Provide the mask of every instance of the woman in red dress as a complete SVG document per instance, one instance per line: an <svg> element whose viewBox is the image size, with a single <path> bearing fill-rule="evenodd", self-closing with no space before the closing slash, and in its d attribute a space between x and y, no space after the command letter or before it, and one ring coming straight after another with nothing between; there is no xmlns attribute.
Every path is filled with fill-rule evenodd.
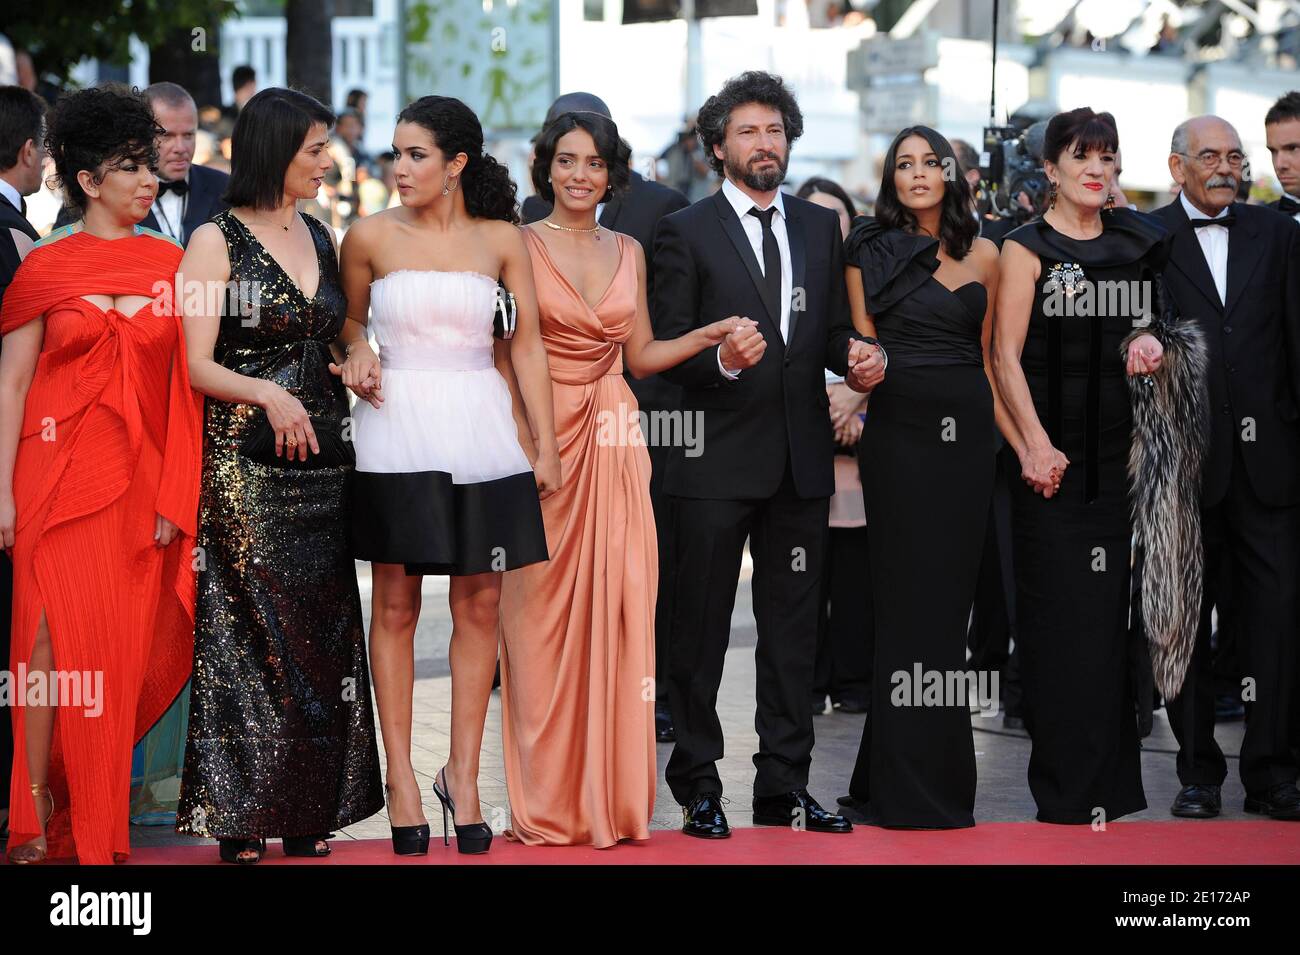
<svg viewBox="0 0 1300 955"><path fill-rule="evenodd" d="M157 127L146 101L134 92L105 87L85 90L63 98L50 114L47 141L67 198L83 218L38 242L15 274L0 315L0 534L14 566L13 636L9 669L17 674L9 858L21 864L74 855L81 863L110 864L127 856L131 748L176 697L190 674L195 580L193 547L199 477L199 408L190 386L180 321L170 299L182 249L170 239L138 225L156 197ZM38 693L43 675L56 673L54 701Z"/></svg>

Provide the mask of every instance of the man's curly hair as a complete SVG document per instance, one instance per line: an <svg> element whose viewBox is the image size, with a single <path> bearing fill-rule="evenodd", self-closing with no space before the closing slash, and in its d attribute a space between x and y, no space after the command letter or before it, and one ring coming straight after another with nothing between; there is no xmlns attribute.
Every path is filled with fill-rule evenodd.
<svg viewBox="0 0 1300 955"><path fill-rule="evenodd" d="M45 145L54 161L57 181L64 191L65 203L72 210L84 214L89 199L76 178L81 170L89 170L98 184L112 167L128 162L156 167L158 160L157 138L165 132L154 118L149 102L140 90L115 84L104 84L65 95L58 100L49 114Z"/></svg>
<svg viewBox="0 0 1300 955"><path fill-rule="evenodd" d="M714 153L713 146L724 143L727 125L735 108L751 103L757 103L777 109L782 114L787 142L791 146L803 133L803 116L794 95L779 76L761 71L748 71L729 80L718 93L710 97L700 109L697 116L697 131L709 164L719 176L723 176L724 164Z"/></svg>

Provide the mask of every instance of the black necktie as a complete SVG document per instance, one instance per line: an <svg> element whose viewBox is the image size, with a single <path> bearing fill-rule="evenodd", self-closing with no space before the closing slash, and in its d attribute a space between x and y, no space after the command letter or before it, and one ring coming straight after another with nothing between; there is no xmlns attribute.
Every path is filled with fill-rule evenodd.
<svg viewBox="0 0 1300 955"><path fill-rule="evenodd" d="M1237 220L1234 213L1230 213L1218 218L1194 218L1190 220L1194 229L1210 226L1222 226L1226 228L1232 227Z"/></svg>
<svg viewBox="0 0 1300 955"><path fill-rule="evenodd" d="M21 215L25 218L27 214L27 206L24 198L20 196L20 200L19 209Z"/></svg>
<svg viewBox="0 0 1300 955"><path fill-rule="evenodd" d="M765 299L772 318L780 328L781 318L781 260L779 248L772 227L772 220L777 210L774 205L763 211L754 206L749 210L749 214L758 217L762 228L762 244L764 271Z"/></svg>
<svg viewBox="0 0 1300 955"><path fill-rule="evenodd" d="M182 197L188 192L189 187L186 180L160 181L159 186L158 193L160 197L167 192L171 191Z"/></svg>
<svg viewBox="0 0 1300 955"><path fill-rule="evenodd" d="M1283 213L1293 215L1300 211L1300 201L1298 201L1287 194L1283 194L1279 201L1278 210Z"/></svg>

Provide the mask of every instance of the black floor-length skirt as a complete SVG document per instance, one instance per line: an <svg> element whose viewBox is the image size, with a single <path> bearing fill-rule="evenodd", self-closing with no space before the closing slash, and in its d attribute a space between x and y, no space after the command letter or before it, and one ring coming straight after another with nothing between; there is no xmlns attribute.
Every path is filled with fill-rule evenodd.
<svg viewBox="0 0 1300 955"><path fill-rule="evenodd" d="M1099 437L1098 495L1090 504L1084 500L1083 486L1087 468L1079 441L1064 441L1070 461L1057 496L1046 500L1021 481L1012 483L1012 513L1018 640L1026 727L1033 741L1028 776L1039 821L1066 824L1103 823L1146 808L1141 778L1140 749L1128 651L1131 533L1125 464L1130 432L1119 402L1128 400L1120 382L1107 416L1115 423Z"/></svg>
<svg viewBox="0 0 1300 955"><path fill-rule="evenodd" d="M994 475L995 450L992 394L983 368L975 365L930 365L892 370L871 396L859 452L869 537L871 582L875 605L875 642L871 706L850 789L855 798L868 801L870 822L889 827L950 828L972 826L977 773L967 697L946 688L964 686L967 626L979 572ZM941 678L945 691L938 705L916 685L919 672L923 683Z"/></svg>

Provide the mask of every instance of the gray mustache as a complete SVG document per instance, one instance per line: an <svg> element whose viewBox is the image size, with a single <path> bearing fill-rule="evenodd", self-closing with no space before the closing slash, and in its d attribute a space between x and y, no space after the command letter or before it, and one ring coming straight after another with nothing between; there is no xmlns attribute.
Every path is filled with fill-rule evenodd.
<svg viewBox="0 0 1300 955"><path fill-rule="evenodd" d="M1234 176L1229 175L1225 176L1219 176L1215 175L1208 180L1206 184L1207 188L1218 188L1223 187L1236 189L1238 184Z"/></svg>

